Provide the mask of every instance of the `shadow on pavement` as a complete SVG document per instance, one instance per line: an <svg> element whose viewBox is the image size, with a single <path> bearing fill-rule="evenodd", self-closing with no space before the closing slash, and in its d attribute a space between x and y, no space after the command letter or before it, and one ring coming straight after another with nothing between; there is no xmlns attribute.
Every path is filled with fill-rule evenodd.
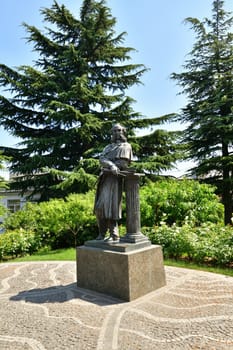
<svg viewBox="0 0 233 350"><path fill-rule="evenodd" d="M107 295L84 289L77 287L77 283L70 283L72 284L55 286L44 288L38 288L22 291L15 295L10 297L10 300L15 301L23 301L36 304L51 303L62 303L67 302L73 299L80 299L100 306L104 306L116 304L125 303L123 301L112 297Z"/></svg>

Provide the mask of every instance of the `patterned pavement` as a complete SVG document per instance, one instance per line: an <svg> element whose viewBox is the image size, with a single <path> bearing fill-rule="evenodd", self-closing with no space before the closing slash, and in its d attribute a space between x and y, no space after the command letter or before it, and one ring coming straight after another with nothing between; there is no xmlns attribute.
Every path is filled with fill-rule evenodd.
<svg viewBox="0 0 233 350"><path fill-rule="evenodd" d="M165 267L166 273L167 285L134 301L124 302L104 295L76 287L76 269L75 262L37 262L33 263L0 263L0 350L87 350L91 349L102 350L171 350L201 349L208 350L233 350L233 278L199 271L169 267Z"/></svg>

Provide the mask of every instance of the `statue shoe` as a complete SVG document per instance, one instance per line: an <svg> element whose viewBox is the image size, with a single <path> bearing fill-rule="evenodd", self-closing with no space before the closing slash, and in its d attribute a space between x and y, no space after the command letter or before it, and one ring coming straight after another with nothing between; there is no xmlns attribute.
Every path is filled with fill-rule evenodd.
<svg viewBox="0 0 233 350"><path fill-rule="evenodd" d="M119 238L118 236L111 236L107 238L104 240L104 241L108 243L118 243L120 239Z"/></svg>
<svg viewBox="0 0 233 350"><path fill-rule="evenodd" d="M104 235L100 234L99 234L96 239L97 240L104 240Z"/></svg>

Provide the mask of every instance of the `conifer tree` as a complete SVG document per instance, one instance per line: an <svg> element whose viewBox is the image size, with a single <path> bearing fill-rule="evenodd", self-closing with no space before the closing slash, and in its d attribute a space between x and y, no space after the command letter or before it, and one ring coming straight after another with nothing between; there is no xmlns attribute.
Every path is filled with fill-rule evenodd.
<svg viewBox="0 0 233 350"><path fill-rule="evenodd" d="M33 66L23 66L13 69L3 64L0 65L0 85L10 90L11 98L0 96L0 124L12 134L22 139L18 148L3 148L5 154L12 157L11 172L21 175L15 185L25 190L30 186L41 193L44 199L61 194L62 182L68 173L72 175L68 177L69 191L85 191L93 184L92 174L98 174L98 153L108 141L111 127L116 122L123 124L129 131L129 136L135 144L135 154L139 160L151 152L151 156L143 165L153 171L169 168L177 156L174 146L168 133L159 134L157 131L148 138L135 139L135 130L159 124L164 121L168 120L170 116L165 116L158 118L144 118L132 109L133 99L126 95L127 89L140 82L141 77L147 69L143 64L129 64L131 54L135 49L123 46L125 32L116 35L114 28L116 20L112 15L105 1L84 0L80 9L80 14L78 19L64 6L54 1L51 7L40 10L46 24L44 32L31 25L23 23L28 35L28 40L39 55ZM169 153L162 156L156 153L160 139L167 144L166 148ZM60 188L53 187L60 183Z"/></svg>
<svg viewBox="0 0 233 350"><path fill-rule="evenodd" d="M187 18L186 20L192 27L196 33L196 41L188 59L185 62L183 73L173 73L172 78L178 81L188 99L187 105L182 110L177 119L188 124L183 140L189 144L189 157L195 161L197 165L192 169L192 173L199 178L217 185L225 208L225 224L231 224L232 212L233 165L233 54L233 34L231 31L233 23L233 19L232 14L224 10L224 1L220 0L213 1L212 15L211 19L206 18L202 21L195 18Z"/></svg>

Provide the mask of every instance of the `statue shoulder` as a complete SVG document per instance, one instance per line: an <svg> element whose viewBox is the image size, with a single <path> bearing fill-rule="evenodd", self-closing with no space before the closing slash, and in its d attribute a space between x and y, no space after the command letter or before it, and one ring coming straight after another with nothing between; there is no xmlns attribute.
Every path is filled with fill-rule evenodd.
<svg viewBox="0 0 233 350"><path fill-rule="evenodd" d="M126 142L125 142L121 144L121 147L127 150L132 150L132 147L130 143Z"/></svg>
<svg viewBox="0 0 233 350"><path fill-rule="evenodd" d="M129 142L124 142L124 144L123 142L119 148L118 155L117 153L117 158L121 158L131 160L133 155L132 154L132 149L131 144L127 143Z"/></svg>

